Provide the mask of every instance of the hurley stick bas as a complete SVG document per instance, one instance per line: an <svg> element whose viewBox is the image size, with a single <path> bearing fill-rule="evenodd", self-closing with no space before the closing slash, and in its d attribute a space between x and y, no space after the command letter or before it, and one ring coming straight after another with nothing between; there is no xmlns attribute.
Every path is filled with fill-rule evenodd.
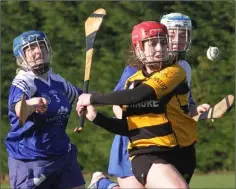
<svg viewBox="0 0 236 189"><path fill-rule="evenodd" d="M19 122L21 126L23 126L28 116L28 107L26 103L26 96L27 95L23 94L21 99L20 102L20 107L19 118Z"/></svg>
<svg viewBox="0 0 236 189"><path fill-rule="evenodd" d="M228 95L219 102L207 111L193 117L194 120L196 121L208 119L214 119L223 117L227 112L229 112L232 107L232 106L234 103L234 96L232 95Z"/></svg>
<svg viewBox="0 0 236 189"><path fill-rule="evenodd" d="M85 67L84 84L83 91L84 93L88 93L89 82L90 78L90 73L91 69L92 59L93 54L96 35L102 23L103 19L106 14L106 13L105 9L100 8L93 12L86 21L85 24L86 43L86 62ZM84 123L84 119L85 118L81 117L80 118L79 126L73 130L75 131L73 132L79 132L82 130Z"/></svg>

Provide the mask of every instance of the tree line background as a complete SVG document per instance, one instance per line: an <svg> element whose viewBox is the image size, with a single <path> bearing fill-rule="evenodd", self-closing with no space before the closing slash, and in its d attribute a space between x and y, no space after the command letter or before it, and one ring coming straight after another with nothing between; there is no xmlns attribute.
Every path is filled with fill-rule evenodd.
<svg viewBox="0 0 236 189"><path fill-rule="evenodd" d="M55 72L60 74L73 84L83 88L83 84L85 60L85 39L84 22L95 9L104 8L107 12L101 28L97 34L91 74L90 90L106 93L112 91L120 77L129 56L128 52L131 46L130 34L134 25L142 21L153 20L159 21L162 15L172 12L180 12L190 16L193 22L192 46L186 57L192 68L192 93L197 104L206 103L213 105L228 94L234 94L235 88L234 66L235 60L235 1L231 1L198 1L194 2L180 1L173 2L169 1L86 1L60 1L56 2L38 1L9 1L1 2L1 170L2 174L7 174L7 154L5 148L4 140L10 127L7 116L7 101L9 93L9 88L15 75L16 64L13 59L12 44L13 39L22 32L34 29L44 31L50 40L53 52L53 60L52 67ZM233 171L235 167L235 153L234 108L226 117L213 121L202 121L198 123L199 133L199 140L197 144L197 171L206 173L213 171ZM79 153L79 161L87 172L92 172L98 170L107 171L110 149L114 135L87 122L81 134L73 133L73 129L78 125L78 117L73 110L67 130L72 142L77 145ZM217 46L220 50L220 59L213 62L207 59L206 52L209 46ZM101 107L102 111L112 116L111 107Z"/></svg>

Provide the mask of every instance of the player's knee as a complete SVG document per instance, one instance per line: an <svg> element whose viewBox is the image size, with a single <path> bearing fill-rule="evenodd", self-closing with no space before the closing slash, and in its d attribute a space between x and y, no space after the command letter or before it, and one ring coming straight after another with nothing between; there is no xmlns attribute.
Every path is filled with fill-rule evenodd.
<svg viewBox="0 0 236 189"><path fill-rule="evenodd" d="M79 186L71 188L69 189L82 189L86 188L85 185L80 185L82 186Z"/></svg>

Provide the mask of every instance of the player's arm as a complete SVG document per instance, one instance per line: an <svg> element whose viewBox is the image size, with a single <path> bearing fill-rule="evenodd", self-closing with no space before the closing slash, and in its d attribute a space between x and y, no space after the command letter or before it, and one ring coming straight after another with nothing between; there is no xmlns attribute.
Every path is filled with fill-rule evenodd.
<svg viewBox="0 0 236 189"><path fill-rule="evenodd" d="M24 80L15 80L14 79L13 84L10 89L9 99L8 100L8 109L18 117L22 125L33 112L37 112L42 113L46 111L47 107L47 100L44 98L40 97L36 97L30 98L30 88Z"/></svg>
<svg viewBox="0 0 236 189"><path fill-rule="evenodd" d="M195 101L194 100L192 94L191 89L190 87L188 95L188 99L189 105L196 105Z"/></svg>
<svg viewBox="0 0 236 189"><path fill-rule="evenodd" d="M128 124L126 120L124 119L110 118L98 112L94 120L93 119L93 123L103 128L112 133L124 136L128 136L129 132L128 128Z"/></svg>
<svg viewBox="0 0 236 189"><path fill-rule="evenodd" d="M80 106L78 102L77 101L77 105L76 110L79 116L82 116L91 121L95 124L103 128L112 133L121 135L126 136L128 136L129 133L127 120L125 119L110 118L100 113L98 113L94 107L95 106L90 105L85 107L84 106Z"/></svg>
<svg viewBox="0 0 236 189"><path fill-rule="evenodd" d="M122 119L123 111L122 113L122 108L121 107L117 105L113 105L112 110L113 108L113 112L118 119Z"/></svg>
<svg viewBox="0 0 236 189"><path fill-rule="evenodd" d="M197 115L197 108L196 110L197 106L193 99L191 90L190 88L188 95L189 110L189 115L192 117L196 115Z"/></svg>
<svg viewBox="0 0 236 189"><path fill-rule="evenodd" d="M13 107L18 118L23 118L21 119L26 120L28 116L35 112L40 113L44 113L46 111L47 107L47 100L45 98L39 97L34 97L27 100L23 99L22 99L16 103L11 105ZM22 116L22 109L24 113Z"/></svg>
<svg viewBox="0 0 236 189"><path fill-rule="evenodd" d="M154 89L150 86L145 84L142 84L136 88L127 90L117 91L107 94L105 94L95 93L91 95L90 100L91 104L108 105L125 105L137 103L144 100L149 97L155 95L155 93Z"/></svg>
<svg viewBox="0 0 236 189"><path fill-rule="evenodd" d="M114 93L104 94L92 94L90 98L90 103L92 104L113 105L125 105L137 103L146 99L152 96L156 96L159 99L174 90L180 83L184 81L185 77L185 73L183 69L179 66L175 66L164 70L155 74L155 77L152 78L148 80L136 88L127 90L112 92Z"/></svg>
<svg viewBox="0 0 236 189"><path fill-rule="evenodd" d="M65 86L66 90L66 94L68 98L70 103L72 104L77 101L78 97L84 92L79 88L70 83L71 82L66 81Z"/></svg>
<svg viewBox="0 0 236 189"><path fill-rule="evenodd" d="M23 98L22 100L21 100L14 104L12 104L12 110L14 110L18 118L21 116L21 112L22 108L27 109L26 114L25 112L24 119L25 119L35 111L35 108L34 107L30 105L30 100L26 100L25 103Z"/></svg>
<svg viewBox="0 0 236 189"><path fill-rule="evenodd" d="M208 104L204 103L205 104L197 105L190 105L189 108L190 112L190 116L193 117L206 111L210 109L212 107Z"/></svg>
<svg viewBox="0 0 236 189"><path fill-rule="evenodd" d="M127 66L124 70L119 81L118 82L114 90L114 91L123 90L124 90L125 82L126 84L127 79L133 75L133 74L137 72L137 69L135 67L131 66ZM113 112L117 118L122 119L122 111L121 107L117 105L113 105Z"/></svg>
<svg viewBox="0 0 236 189"><path fill-rule="evenodd" d="M72 104L77 101L78 97L83 93L83 89L82 91L79 87L76 87L76 86L72 84L63 77L58 74L52 74L51 76L53 79L62 83L64 87L64 91L60 91L64 94L62 95L66 95L68 99L70 104ZM59 88L61 88L60 85Z"/></svg>
<svg viewBox="0 0 236 189"><path fill-rule="evenodd" d="M205 103L200 105L198 105L194 102L191 91L190 89L189 94L189 99L188 97L189 103L189 114L192 118L193 117L206 111L210 109L211 106L210 105Z"/></svg>

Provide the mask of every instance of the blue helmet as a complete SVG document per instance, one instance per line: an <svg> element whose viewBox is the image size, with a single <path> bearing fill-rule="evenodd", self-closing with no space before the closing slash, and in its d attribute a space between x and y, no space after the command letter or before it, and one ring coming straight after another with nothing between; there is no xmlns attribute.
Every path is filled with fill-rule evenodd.
<svg viewBox="0 0 236 189"><path fill-rule="evenodd" d="M47 37L43 32L39 31L32 30L23 33L16 37L13 41L13 52L15 57L18 65L19 66L24 70L28 71L32 71L37 74L41 74L47 72L49 69L51 61L51 55L52 53L50 43ZM40 43L44 43L45 46L48 54L48 60L44 60L44 63L38 64L35 63L33 66L28 63L25 56L24 49L31 46L33 44L37 44L39 48L41 48L39 44ZM42 53L41 49L40 52Z"/></svg>

